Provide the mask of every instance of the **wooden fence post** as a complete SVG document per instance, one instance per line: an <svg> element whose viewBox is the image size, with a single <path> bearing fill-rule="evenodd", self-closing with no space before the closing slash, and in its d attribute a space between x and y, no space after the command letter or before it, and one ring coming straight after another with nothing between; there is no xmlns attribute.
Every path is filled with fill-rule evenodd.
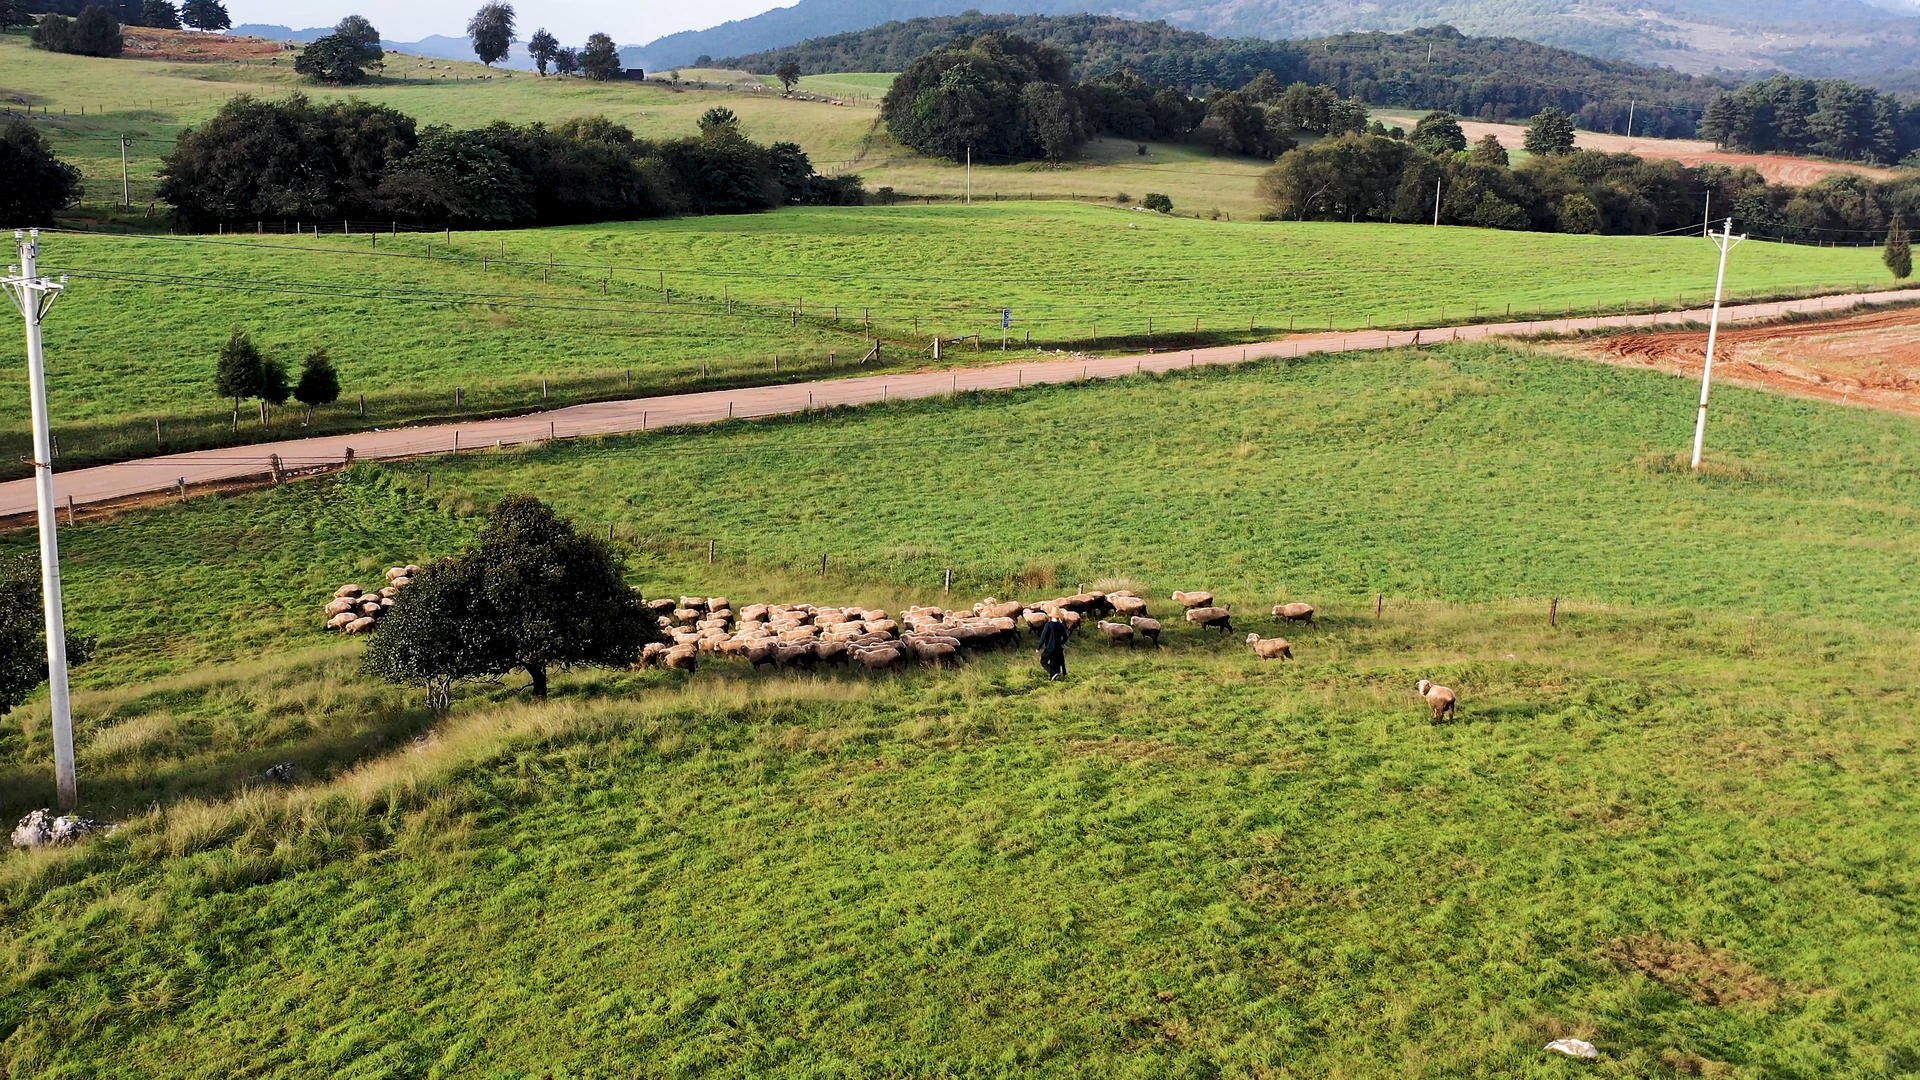
<svg viewBox="0 0 1920 1080"><path fill-rule="evenodd" d="M716 561L717 547L717 540L710 538L709 545L708 558L707 560L710 565Z"/></svg>
<svg viewBox="0 0 1920 1080"><path fill-rule="evenodd" d="M1550 611L1550 626L1557 627L1557 613L1559 598L1555 597L1551 600Z"/></svg>
<svg viewBox="0 0 1920 1080"><path fill-rule="evenodd" d="M281 456L276 453L269 456L269 462L272 481L275 486L279 486L283 481Z"/></svg>
<svg viewBox="0 0 1920 1080"><path fill-rule="evenodd" d="M953 572L950 567L945 570L944 592L951 593Z"/></svg>
<svg viewBox="0 0 1920 1080"><path fill-rule="evenodd" d="M68 523L71 528L75 523L75 500L71 493L68 497Z"/></svg>
<svg viewBox="0 0 1920 1080"><path fill-rule="evenodd" d="M1376 620L1382 616L1384 601L1384 594L1376 594Z"/></svg>

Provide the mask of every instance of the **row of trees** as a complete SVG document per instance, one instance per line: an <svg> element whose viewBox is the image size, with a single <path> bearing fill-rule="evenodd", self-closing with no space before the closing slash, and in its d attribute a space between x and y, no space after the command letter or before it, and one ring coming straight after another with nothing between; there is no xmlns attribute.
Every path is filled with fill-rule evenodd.
<svg viewBox="0 0 1920 1080"><path fill-rule="evenodd" d="M1320 135L1362 131L1368 120L1365 106L1322 87L1284 83L1267 70L1238 90L1217 92L1202 101L1174 87L1157 86L1126 70L1075 85L1062 50L1015 36L990 33L929 52L908 64L883 101L882 115L896 140L923 153L959 160L968 154L986 161L1065 160L1086 138L1101 133L1142 140L1194 140L1222 152L1272 157L1296 146L1299 133Z"/></svg>
<svg viewBox="0 0 1920 1080"><path fill-rule="evenodd" d="M185 26L209 32L230 29L231 19L221 0L186 0L178 5L168 0L0 0L0 27L35 25L37 16L57 16L68 19L86 14L89 10L98 9L120 26L138 26L178 30Z"/></svg>
<svg viewBox="0 0 1920 1080"><path fill-rule="evenodd" d="M1707 106L1698 133L1726 147L1758 152L1783 152L1880 163L1901 162L1920 151L1920 104L1907 104L1892 96L1839 79L1802 79L1779 75L1716 96Z"/></svg>
<svg viewBox="0 0 1920 1080"><path fill-rule="evenodd" d="M606 33L593 33L579 49L562 46L553 34L541 27L528 41L527 51L539 74L544 77L551 70L560 75L582 75L592 80L605 81L623 77L625 70L616 42ZM476 56L485 64L490 65L506 58L510 53L516 22L516 14L512 5L491 2L482 6L470 20L467 28Z"/></svg>
<svg viewBox="0 0 1920 1080"><path fill-rule="evenodd" d="M697 135L675 140L641 140L628 128L599 117L570 120L556 127L498 123L479 129L417 128L414 119L388 107L357 101L318 103L296 94L284 101L233 98L206 124L184 132L162 164L159 194L193 228L261 220L390 220L475 227L529 226L762 210L787 203L834 204L861 202L865 196L857 177L820 177L798 145L762 146L744 137L732 111L715 107L701 118Z"/></svg>
<svg viewBox="0 0 1920 1080"><path fill-rule="evenodd" d="M337 402L341 392L339 378L329 353L324 347L313 350L303 360L297 381L291 381L285 363L261 352L244 330L235 328L218 355L213 386L220 397L232 399L236 428L241 402L256 398L264 405L284 405L290 398L305 405L310 423L313 408Z"/></svg>
<svg viewBox="0 0 1920 1080"><path fill-rule="evenodd" d="M1492 136L1469 147L1450 118L1434 113L1407 139L1373 134L1345 135L1284 154L1260 180L1270 218L1423 223L1438 219L1442 224L1575 233L1656 234L1700 227L1709 196L1714 214L1731 214L1739 230L1763 237L1815 243L1875 243L1899 220L1920 221L1920 179L1878 183L1855 173L1839 173L1806 188L1771 184L1755 169L1710 165L1691 167L1672 161L1573 149L1565 114L1539 117L1529 133L1530 160L1514 168L1505 149Z"/></svg>

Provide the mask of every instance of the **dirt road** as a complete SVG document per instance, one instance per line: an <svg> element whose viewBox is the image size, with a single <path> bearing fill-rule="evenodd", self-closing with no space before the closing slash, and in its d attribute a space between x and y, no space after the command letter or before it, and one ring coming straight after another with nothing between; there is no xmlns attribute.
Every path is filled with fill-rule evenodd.
<svg viewBox="0 0 1920 1080"><path fill-rule="evenodd" d="M1600 329L1682 325L1708 319L1706 308L1667 313L1473 325L1413 331L1364 331L1305 334L1257 344L1135 356L1065 358L594 403L487 421L355 433L161 456L56 474L56 502L88 506L177 488L262 477L270 472L272 455L288 470L339 464L351 452L357 461L465 451L571 437L605 435L904 398L927 398L964 390L1003 389L1278 357L1371 350L1448 341L1469 341L1537 333L1571 333ZM1861 303L1920 302L1920 289L1727 307L1723 316L1735 322L1842 309ZM36 503L31 479L0 483L0 518L31 513Z"/></svg>

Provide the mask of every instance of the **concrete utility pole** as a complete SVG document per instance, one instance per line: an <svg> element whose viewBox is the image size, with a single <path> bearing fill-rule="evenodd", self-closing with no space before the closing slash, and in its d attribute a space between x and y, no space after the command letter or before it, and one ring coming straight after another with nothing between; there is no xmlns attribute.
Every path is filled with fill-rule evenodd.
<svg viewBox="0 0 1920 1080"><path fill-rule="evenodd" d="M43 583L43 602L59 809L70 812L78 805L69 695L65 633L56 529L52 458L41 322L65 286L65 279L58 283L37 276L38 229L27 235L15 230L21 263L0 280L25 319L31 404L33 455L37 494L39 549Z"/></svg>
<svg viewBox="0 0 1920 1080"><path fill-rule="evenodd" d="M1732 220L1727 218L1721 236L1715 241L1720 250L1720 259L1705 362L1703 370L1702 386L1691 465L1696 472L1701 466L1711 377L1717 343L1717 335L1728 253L1747 237L1743 236L1737 239L1731 236Z"/></svg>
<svg viewBox="0 0 1920 1080"><path fill-rule="evenodd" d="M123 171L123 207L130 209L131 205L130 198L130 187L128 167L128 152L130 141L128 136L122 135L120 141Z"/></svg>
<svg viewBox="0 0 1920 1080"><path fill-rule="evenodd" d="M1703 213L1703 238L1711 238L1710 222L1711 206L1711 189L1708 189L1705 194L1705 207Z"/></svg>
<svg viewBox="0 0 1920 1080"><path fill-rule="evenodd" d="M972 185L971 180L971 148L969 145L966 152L966 195L965 202L970 205Z"/></svg>
<svg viewBox="0 0 1920 1080"><path fill-rule="evenodd" d="M1434 219L1434 226L1437 230L1440 224L1441 202L1441 198L1443 179L1436 179L1436 189Z"/></svg>
<svg viewBox="0 0 1920 1080"><path fill-rule="evenodd" d="M1630 107L1629 118L1626 135L1631 139L1633 132L1633 126L1635 110L1637 103L1635 100L1630 99Z"/></svg>

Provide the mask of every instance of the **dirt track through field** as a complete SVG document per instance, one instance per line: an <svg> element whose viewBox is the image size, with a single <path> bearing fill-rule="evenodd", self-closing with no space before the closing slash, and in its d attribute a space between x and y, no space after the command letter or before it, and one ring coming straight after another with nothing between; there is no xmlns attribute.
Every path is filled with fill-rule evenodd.
<svg viewBox="0 0 1920 1080"><path fill-rule="evenodd" d="M1920 416L1920 311L1905 309L1809 323L1763 326L1721 331L1714 371L1715 381ZM1607 363L1652 369L1698 377L1704 364L1708 334L1700 330L1626 335L1567 347L1569 353Z"/></svg>
<svg viewBox="0 0 1920 1080"><path fill-rule="evenodd" d="M1692 309L1665 313L1470 325L1413 331L1361 331L1306 334L1252 345L1113 357L1080 356L888 375L880 375L595 403L493 420L364 432L160 456L55 474L56 504L90 506L171 490L268 476L274 454L287 471L338 466L350 451L356 460L390 459L534 443L552 439L616 434L899 399L936 397L959 391L996 390L1268 359L1537 334L1684 325L1708 320L1708 309ZM1920 289L1731 306L1722 315L1733 322L1846 309L1859 304L1920 302ZM33 513L36 500L31 479L0 483L0 519Z"/></svg>

